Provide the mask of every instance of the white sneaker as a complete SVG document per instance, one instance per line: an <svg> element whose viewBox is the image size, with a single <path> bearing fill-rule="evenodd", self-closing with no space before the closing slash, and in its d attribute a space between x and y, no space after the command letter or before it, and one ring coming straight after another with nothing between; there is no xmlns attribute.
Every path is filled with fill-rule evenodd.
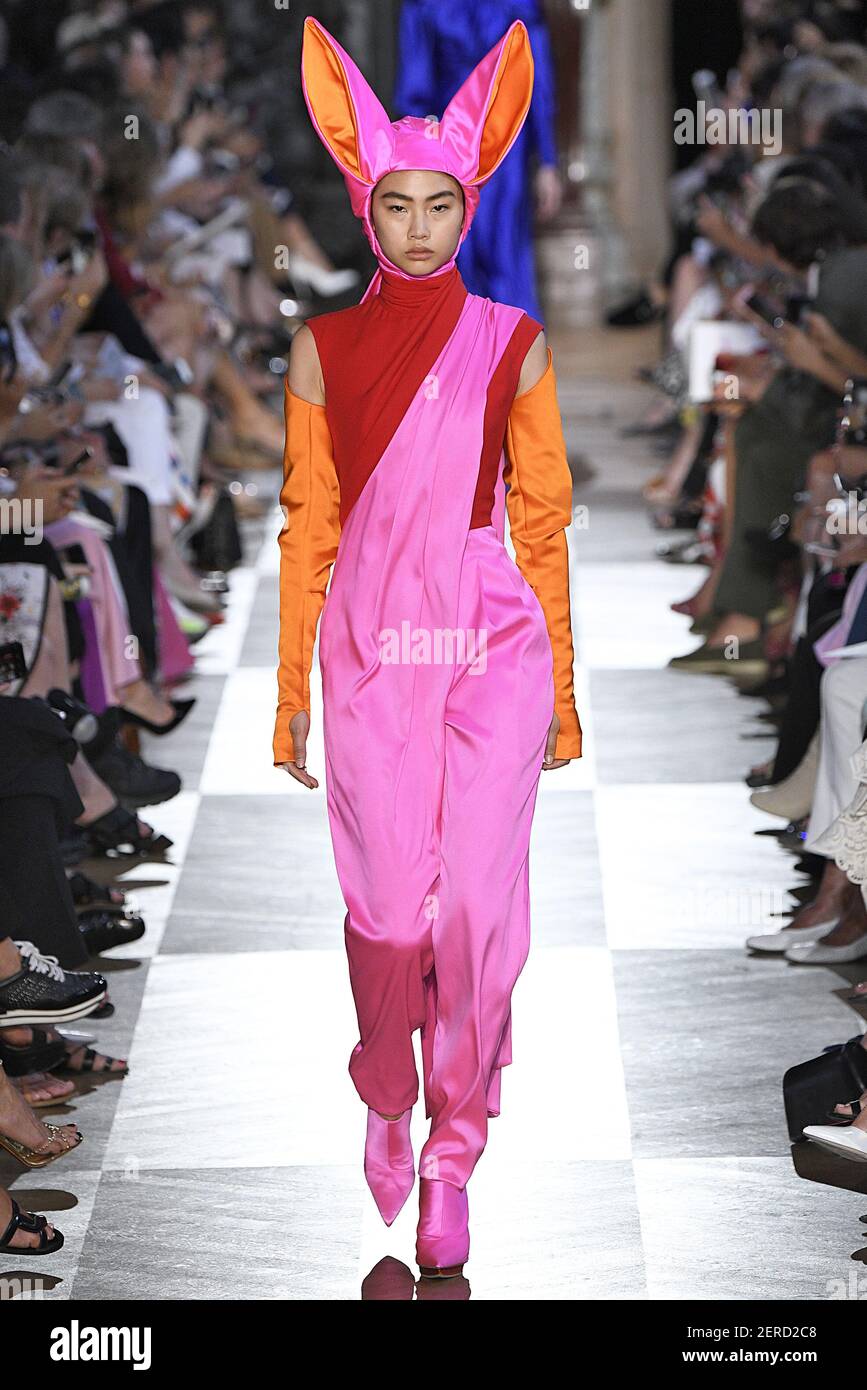
<svg viewBox="0 0 867 1390"><path fill-rule="evenodd" d="M799 943L803 944L816 942L831 932L838 922L839 917L819 924L810 928L783 928L774 933L749 937L745 943L748 948L758 952L783 954Z"/></svg>
<svg viewBox="0 0 867 1390"><path fill-rule="evenodd" d="M806 1126L803 1131L805 1137L842 1156L858 1161L867 1162L867 1132L851 1127L819 1126Z"/></svg>

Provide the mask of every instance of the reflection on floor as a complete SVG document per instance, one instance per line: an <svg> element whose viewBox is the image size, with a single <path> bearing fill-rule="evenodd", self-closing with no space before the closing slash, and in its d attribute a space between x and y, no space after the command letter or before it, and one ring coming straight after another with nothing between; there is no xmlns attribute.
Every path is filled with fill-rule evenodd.
<svg viewBox="0 0 867 1390"><path fill-rule="evenodd" d="M486 1299L664 1298L821 1299L850 1274L865 1186L861 1168L804 1151L794 1167L779 1096L783 1069L858 1031L860 1023L839 997L848 976L746 957L742 940L781 906L792 863L769 840L750 835L762 820L749 806L742 775L772 747L754 718L756 707L720 680L667 672L667 658L690 644L667 603L693 589L698 572L663 566L637 494L652 465L640 444L622 442L616 430L646 402L643 391L615 376L610 338L594 361L592 340L560 355L559 390L571 451L583 459L577 501L589 506L589 525L572 536L577 699L588 742L584 760L542 778L532 846L533 948L514 995L514 1062L503 1075L503 1108L470 1185L472 1297ZM192 689L200 702L183 732L147 743L146 756L183 771L184 794L145 815L175 840L171 866L143 864L125 876L149 925L146 939L106 960L117 1016L97 1029L101 1046L132 1061L127 1080L102 1082L50 1119L74 1114L86 1136L81 1149L40 1175L0 1164L18 1199L55 1215L68 1240L60 1256L2 1272L40 1282L44 1296L61 1299L359 1299L413 1297L415 1202L387 1230L378 1217L360 1169L365 1115L345 1069L357 1035L342 942L343 909L328 841L319 710L315 708L309 761L321 788L311 794L272 768L270 747L275 691L278 509L247 533L249 563L234 576L230 623L207 639ZM466 1298L470 1286L456 1284L420 1296ZM426 1131L417 1106L413 1132L417 1151Z"/></svg>

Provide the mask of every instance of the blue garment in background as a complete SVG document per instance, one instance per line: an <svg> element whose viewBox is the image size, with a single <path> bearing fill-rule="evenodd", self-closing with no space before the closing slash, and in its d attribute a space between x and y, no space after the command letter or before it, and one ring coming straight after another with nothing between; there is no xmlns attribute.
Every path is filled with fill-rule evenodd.
<svg viewBox="0 0 867 1390"><path fill-rule="evenodd" d="M533 223L532 158L556 166L554 73L548 32L539 0L419 0L405 0L401 7L398 37L398 74L393 101L393 117L442 115L449 101L475 66L490 51L516 19L522 20L528 29L534 62L534 91L527 120L511 151L483 189L471 228L456 261L469 292L522 308L540 322L544 322L536 293L532 235Z"/></svg>
<svg viewBox="0 0 867 1390"><path fill-rule="evenodd" d="M860 599L849 630L844 642L842 645L849 646L867 641L867 590L866 588Z"/></svg>

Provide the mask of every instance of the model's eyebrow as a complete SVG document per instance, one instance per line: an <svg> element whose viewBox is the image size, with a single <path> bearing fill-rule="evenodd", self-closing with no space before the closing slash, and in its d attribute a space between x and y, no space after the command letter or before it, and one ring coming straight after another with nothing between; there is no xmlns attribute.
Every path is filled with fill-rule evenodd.
<svg viewBox="0 0 867 1390"><path fill-rule="evenodd" d="M379 196L396 198L408 202L414 202L418 200L412 196L393 191L386 190L381 192ZM429 195L421 201L430 201L434 199L440 199L444 197L456 197L454 190L447 189L433 194Z"/></svg>

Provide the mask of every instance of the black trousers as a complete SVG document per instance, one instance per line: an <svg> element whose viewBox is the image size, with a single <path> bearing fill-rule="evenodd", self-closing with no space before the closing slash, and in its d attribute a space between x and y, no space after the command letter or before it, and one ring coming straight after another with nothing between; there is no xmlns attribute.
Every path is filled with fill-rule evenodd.
<svg viewBox="0 0 867 1390"><path fill-rule="evenodd" d="M43 954L56 956L61 966L67 969L79 969L86 965L89 958L79 926L73 898L60 852L55 804L50 796L36 794L0 797L0 940L3 936L32 941Z"/></svg>
<svg viewBox="0 0 867 1390"><path fill-rule="evenodd" d="M157 668L157 630L154 604L151 512L147 494L136 485L126 484L123 516L116 522L111 510L96 493L82 489L84 505L88 511L116 527L108 542L126 600L132 633L138 638L142 663L145 675L151 675Z"/></svg>
<svg viewBox="0 0 867 1390"><path fill-rule="evenodd" d="M772 773L772 782L779 782L792 773L802 760L819 725L820 715L820 683L824 668L815 656L813 645L840 617L846 590L830 587L827 576L821 576L813 586L809 597L807 615L807 630L797 643L790 666L790 692L784 715L777 752ZM853 567L846 572L847 586L856 571Z"/></svg>

